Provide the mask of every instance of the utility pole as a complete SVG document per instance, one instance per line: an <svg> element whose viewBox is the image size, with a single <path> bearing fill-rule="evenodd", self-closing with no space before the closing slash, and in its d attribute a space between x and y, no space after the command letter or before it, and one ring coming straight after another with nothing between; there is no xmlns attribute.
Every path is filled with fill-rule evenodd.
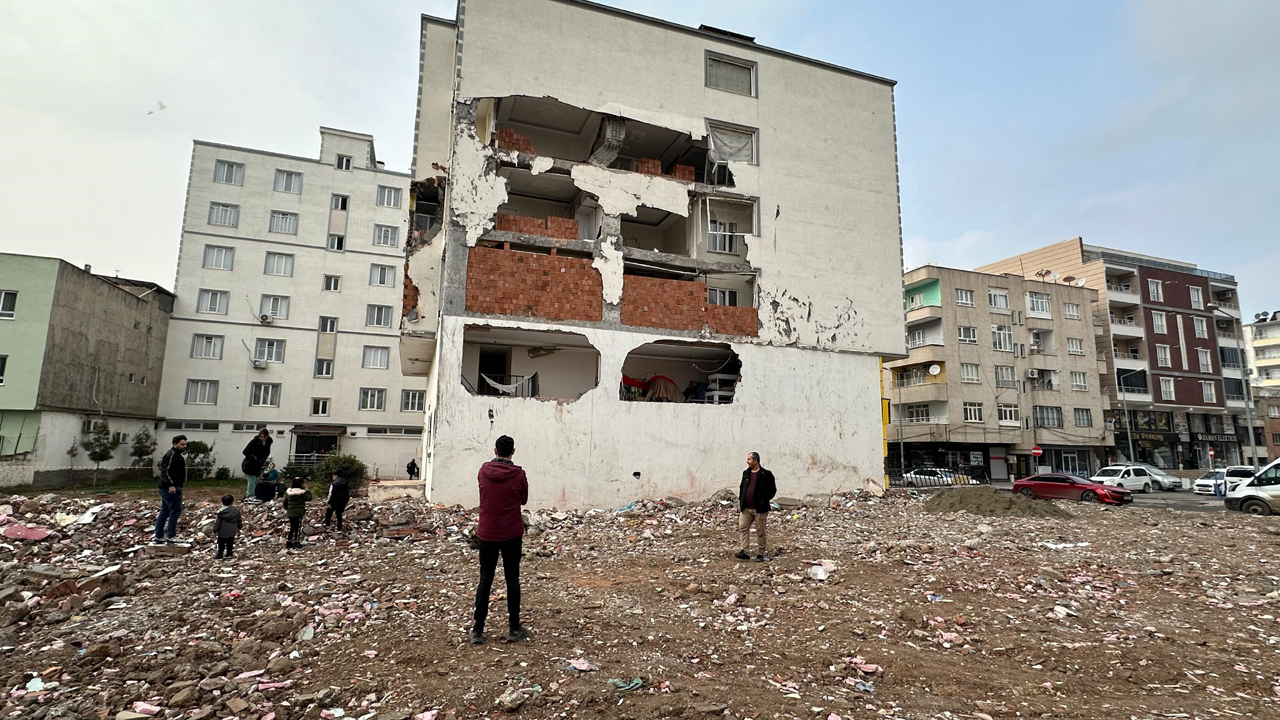
<svg viewBox="0 0 1280 720"><path fill-rule="evenodd" d="M1128 451L1128 460L1131 464L1137 462L1134 450L1132 434L1134 429L1132 418L1128 415L1127 402L1124 396L1122 379L1133 373L1142 372L1141 370L1129 370L1122 374L1117 374L1117 393L1122 405L1124 413ZM1116 356L1113 351L1113 365Z"/></svg>
<svg viewBox="0 0 1280 720"><path fill-rule="evenodd" d="M902 373L895 371L894 376L895 382L897 386L898 406L898 440L900 456L900 475L906 474L906 461L903 436L903 424L905 420L901 394L902 388Z"/></svg>

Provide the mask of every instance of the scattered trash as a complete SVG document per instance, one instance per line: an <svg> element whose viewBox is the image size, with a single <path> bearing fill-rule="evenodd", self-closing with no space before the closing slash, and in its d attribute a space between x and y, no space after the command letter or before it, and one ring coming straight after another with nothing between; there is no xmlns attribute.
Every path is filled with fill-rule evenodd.
<svg viewBox="0 0 1280 720"><path fill-rule="evenodd" d="M644 680L638 676L630 680L626 680L615 678L608 679L606 684L621 692L635 690L644 686Z"/></svg>
<svg viewBox="0 0 1280 720"><path fill-rule="evenodd" d="M597 667L585 658L578 658L569 661L569 668L581 672L589 672L597 670Z"/></svg>

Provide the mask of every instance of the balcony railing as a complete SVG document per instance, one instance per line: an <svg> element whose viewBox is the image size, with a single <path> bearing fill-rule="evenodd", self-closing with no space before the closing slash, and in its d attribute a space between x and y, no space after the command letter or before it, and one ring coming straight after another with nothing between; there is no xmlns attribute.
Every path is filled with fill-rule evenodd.
<svg viewBox="0 0 1280 720"><path fill-rule="evenodd" d="M1135 319L1110 317L1110 324L1133 327L1141 327Z"/></svg>
<svg viewBox="0 0 1280 720"><path fill-rule="evenodd" d="M491 375L481 374L478 379L477 386L477 394L487 396L530 397L536 397L536 389L530 387L535 383L525 382L526 377L522 375Z"/></svg>
<svg viewBox="0 0 1280 720"><path fill-rule="evenodd" d="M912 376L895 376L892 387L897 388L904 388L922 386L936 384L946 384L937 376L931 376L927 375L923 378Z"/></svg>
<svg viewBox="0 0 1280 720"><path fill-rule="evenodd" d="M1146 360L1145 353L1139 349L1129 349L1131 350L1118 351L1113 354L1116 360Z"/></svg>
<svg viewBox="0 0 1280 720"><path fill-rule="evenodd" d="M1117 292L1132 293L1131 285L1127 283L1121 284L1116 284L1108 283L1106 286L1107 290Z"/></svg>
<svg viewBox="0 0 1280 720"><path fill-rule="evenodd" d="M1120 393L1131 394L1149 394L1150 392L1147 386L1120 385L1118 389Z"/></svg>
<svg viewBox="0 0 1280 720"><path fill-rule="evenodd" d="M1221 360L1221 366L1226 369L1242 369L1243 365L1238 361Z"/></svg>
<svg viewBox="0 0 1280 720"><path fill-rule="evenodd" d="M1247 397L1243 394L1225 393L1226 400L1231 401L1245 401Z"/></svg>
<svg viewBox="0 0 1280 720"><path fill-rule="evenodd" d="M914 424L932 424L939 423L941 419L934 418L930 416L926 416L924 417L909 417L905 419L905 424L911 425Z"/></svg>
<svg viewBox="0 0 1280 720"><path fill-rule="evenodd" d="M1054 356L1058 355L1052 348L1042 348L1033 346L1028 349L1029 354L1033 355Z"/></svg>
<svg viewBox="0 0 1280 720"><path fill-rule="evenodd" d="M1017 380L1013 379L1000 379L996 378L995 384L997 388L1009 388L1016 389L1018 386Z"/></svg>
<svg viewBox="0 0 1280 720"><path fill-rule="evenodd" d="M1233 300L1217 300L1216 303L1219 307L1225 308L1234 309L1238 310L1240 306L1237 301Z"/></svg>
<svg viewBox="0 0 1280 720"><path fill-rule="evenodd" d="M1052 380L1044 379L1040 379L1038 380L1032 380L1027 383L1030 391L1059 391L1059 384Z"/></svg>
<svg viewBox="0 0 1280 720"><path fill-rule="evenodd" d="M926 337L922 338L908 338L907 343L908 350L924 346L939 346L944 345L944 340L940 337Z"/></svg>

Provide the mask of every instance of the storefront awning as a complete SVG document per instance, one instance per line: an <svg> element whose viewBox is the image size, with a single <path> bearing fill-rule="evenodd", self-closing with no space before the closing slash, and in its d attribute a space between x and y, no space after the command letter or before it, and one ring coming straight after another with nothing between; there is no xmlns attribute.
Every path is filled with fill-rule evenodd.
<svg viewBox="0 0 1280 720"><path fill-rule="evenodd" d="M291 434L300 435L341 436L345 435L347 430L346 426L324 425L295 425L291 430Z"/></svg>

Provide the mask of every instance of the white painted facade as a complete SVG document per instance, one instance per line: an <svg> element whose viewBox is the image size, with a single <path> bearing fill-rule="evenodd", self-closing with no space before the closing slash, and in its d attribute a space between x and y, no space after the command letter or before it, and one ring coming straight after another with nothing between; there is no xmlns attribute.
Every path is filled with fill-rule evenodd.
<svg viewBox="0 0 1280 720"><path fill-rule="evenodd" d="M273 459L282 467L293 454L308 454L319 436L336 437L339 451L356 455L382 477L404 477L404 466L420 449L422 411L402 409L402 392L424 390L426 376L405 376L401 371L400 329L409 201L409 176L383 169L377 161L372 136L321 127L321 152L318 160L197 141L194 146L176 283L177 294L160 402L162 444L179 431L190 438L216 443L217 464L239 474L241 451L259 424L265 424L274 435ZM235 226L213 224L215 202L239 208ZM361 409L362 390L382 390L382 409ZM263 321L261 314L281 310L278 301L263 300L264 295L288 297L288 315ZM199 390L189 390L190 381L216 381L216 402ZM202 337L220 337L220 357L209 357ZM257 406L252 397L258 385L278 385L279 391L258 389ZM207 291L223 293L215 312ZM330 372L317 366L317 359L332 359ZM313 405L316 399L327 399L327 414ZM275 344L259 347L259 341L283 341L282 353ZM228 178L220 162L236 164ZM278 181L277 172L297 173ZM331 237L342 235L341 251Z"/></svg>
<svg viewBox="0 0 1280 720"><path fill-rule="evenodd" d="M884 478L879 360L904 356L901 249L892 81L773 50L750 42L574 0L461 0L461 26L425 16L414 178L435 177L449 146L444 228L431 247L444 255L433 275L411 261L409 273L419 287L440 286L436 359L431 370L424 449L428 498L442 503L475 502L475 472L502 433L516 438L517 461L529 471L533 506L598 506L663 495L698 497L737 483L747 451L759 451L785 496L858 487ZM533 242L513 233L495 233L495 214L576 216L580 238L559 248L588 253L600 277L604 310L601 321L558 321L479 312L467 304L467 259L478 244ZM576 400L477 396L463 384L475 359L464 341L468 326L581 332L599 353L598 385ZM618 395L627 354L647 343L676 340L724 343L742 359L742 377L731 405L623 402ZM673 142L705 148L712 123L753 133L752 161L729 161L734 183L727 188L582 161L606 115L625 119L629 143L647 134L680 136ZM758 311L758 332L727 337L710 328L686 331L624 325L627 277L645 272L642 260L669 268L689 268L698 281L737 292L738 304ZM521 97L558 104L540 111L550 124L561 110L589 114L577 138L549 132L536 137L537 157L496 146L497 129L513 126L511 103ZM735 253L713 253L700 232L708 197L749 203L755 216ZM708 57L726 57L753 68L749 95L708 86ZM568 183L579 194L566 211L539 211L538 189L561 193ZM637 215L667 213L662 229L630 239Z"/></svg>

